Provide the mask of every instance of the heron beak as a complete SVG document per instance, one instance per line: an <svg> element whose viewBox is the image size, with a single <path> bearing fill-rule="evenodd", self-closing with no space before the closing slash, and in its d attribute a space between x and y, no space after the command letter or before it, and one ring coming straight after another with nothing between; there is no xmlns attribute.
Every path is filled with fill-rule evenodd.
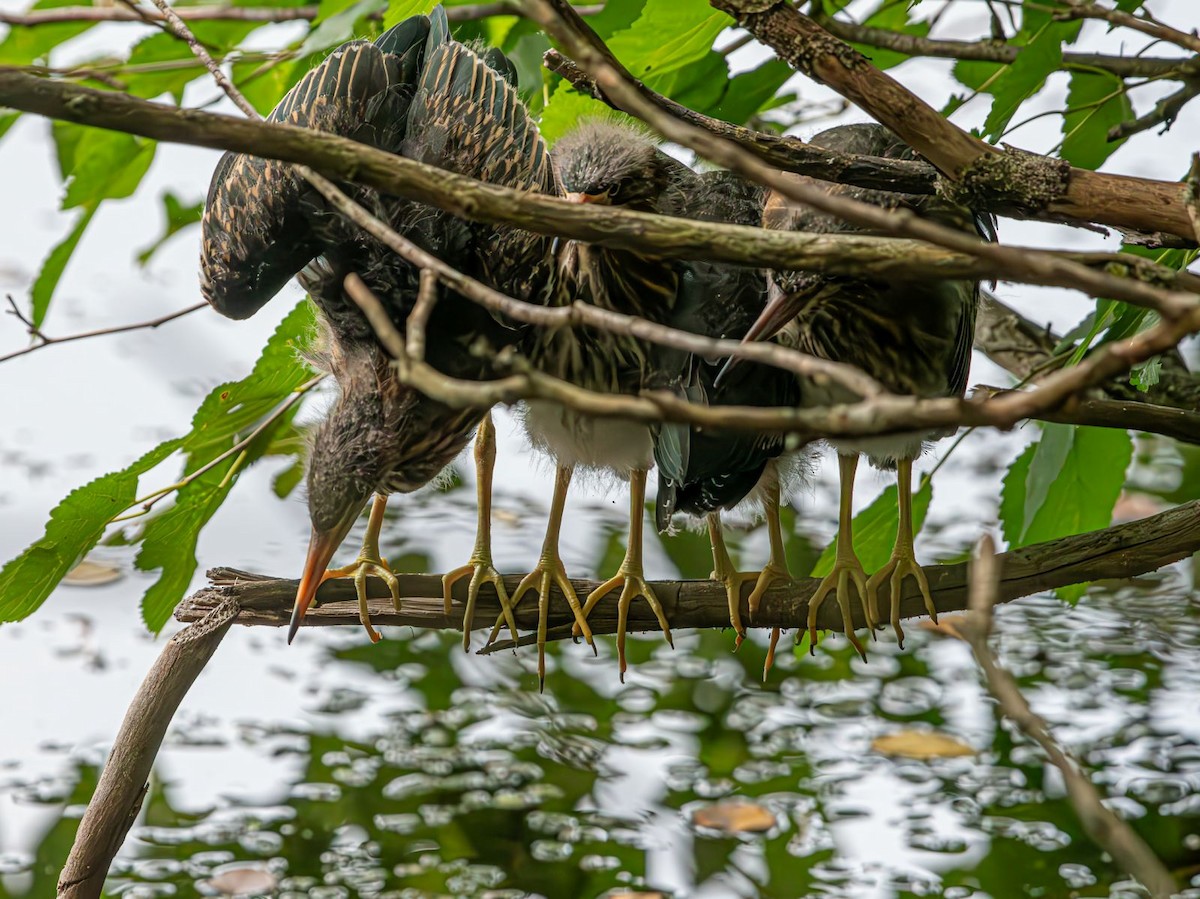
<svg viewBox="0 0 1200 899"><path fill-rule="evenodd" d="M331 560L353 525L358 515L349 517L344 527L340 525L331 531L320 533L314 528L312 533L302 574L299 584L288 632L287 643L291 644L308 609L313 603L318 589L324 581Z"/></svg>
<svg viewBox="0 0 1200 899"><path fill-rule="evenodd" d="M593 194L578 192L571 192L566 194L565 199L572 203L585 204L604 204L607 199L607 194Z"/></svg>
<svg viewBox="0 0 1200 899"><path fill-rule="evenodd" d="M796 313L794 297L772 285L769 290L768 301L762 311L741 340L742 343L761 342L769 339L783 329ZM714 380L714 388L721 386L725 379L740 360L732 357L727 359Z"/></svg>

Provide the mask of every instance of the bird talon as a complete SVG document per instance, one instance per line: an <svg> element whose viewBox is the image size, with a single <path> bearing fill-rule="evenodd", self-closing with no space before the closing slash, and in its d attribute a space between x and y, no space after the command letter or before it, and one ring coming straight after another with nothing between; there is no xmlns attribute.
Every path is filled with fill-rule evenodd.
<svg viewBox="0 0 1200 899"><path fill-rule="evenodd" d="M867 604L867 580L861 564L853 552L839 553L835 559L833 568L821 581L809 602L807 621L810 638L810 652L814 652L817 641L817 616L820 607L830 592L834 592L842 616L844 633L853 647L865 661L866 656L865 649L855 634L850 606L850 587L852 583L859 592L865 611Z"/></svg>
<svg viewBox="0 0 1200 899"><path fill-rule="evenodd" d="M469 651L477 600L481 587L487 583L492 584L501 608L501 615L497 620L493 635L489 641L494 640L501 623L508 625L513 642L517 641L519 637L513 612L513 606L503 582L503 577L494 566L489 555L479 554L472 556L468 563L444 575L442 579L444 608L446 615L450 614L452 603L452 586L467 575L471 575L463 619L463 650Z"/></svg>
<svg viewBox="0 0 1200 899"><path fill-rule="evenodd" d="M583 614L585 618L602 598L618 586L622 587L618 600L617 644L620 679L623 684L627 665L625 649L628 615L633 599L639 596L644 598L654 614L668 644L673 648L673 640L668 622L662 606L652 588L640 572L632 570L634 566L624 563L617 575L602 584L590 593L583 607Z"/></svg>
<svg viewBox="0 0 1200 899"><path fill-rule="evenodd" d="M898 546L888 563L868 580L868 589L872 592L873 602L882 584L887 581L889 585L890 615L890 622L897 637L899 646L903 649L904 641L904 632L901 625L900 612L903 582L908 577L912 577L917 583L925 604L927 612L935 624L937 620L937 609L933 602L926 575L910 550L906 551L903 546Z"/></svg>

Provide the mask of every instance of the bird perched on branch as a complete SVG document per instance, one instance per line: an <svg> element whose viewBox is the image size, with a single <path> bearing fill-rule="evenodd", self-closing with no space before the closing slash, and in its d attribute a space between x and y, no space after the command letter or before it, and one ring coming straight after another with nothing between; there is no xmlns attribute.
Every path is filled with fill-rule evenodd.
<svg viewBox="0 0 1200 899"><path fill-rule="evenodd" d="M967 383L979 290L978 281L941 279L905 282L878 281L797 271L774 271L769 274L769 303L747 334L745 340L773 339L814 355L857 366L895 393L926 398L964 395ZM902 582L910 576L917 581L931 617L937 618L925 575L914 557L911 489L912 463L930 442L949 433L928 431L852 440L831 440L838 454L841 490L835 563L809 602L808 626L814 641L817 610L831 591L841 607L846 635L861 654L864 650L854 634L850 612L851 584L855 587L869 625L875 627L879 587L889 583L892 625L902 643L899 609ZM898 471L899 528L891 560L868 579L854 550L851 528L853 483L859 454L865 454L875 466ZM935 196L916 196L815 181L827 192L890 209L905 209L936 222L994 239L993 220ZM810 143L830 150L887 158L914 158L916 153L888 129L875 123L834 127L815 136ZM774 229L829 233L863 230L840 219L772 192L764 205L763 226ZM858 398L837 383L803 385L803 403L816 406L852 402Z"/></svg>
<svg viewBox="0 0 1200 899"><path fill-rule="evenodd" d="M489 490L494 449L486 408L452 410L401 383L366 319L342 288L344 277L354 272L380 298L394 324L403 331L418 295L420 271L325 205L321 195L289 165L240 154L225 154L214 173L203 222L202 291L216 310L236 319L251 315L298 272L323 318L324 348L320 356L338 384L340 397L313 436L307 476L312 535L294 612L290 639L324 578L355 576L365 627L377 638L366 617L365 576L373 572L388 581L398 605L397 582L379 553L378 540L387 495L424 486L463 449L480 418L480 486ZM373 42L351 41L338 49L294 86L268 119L331 132L475 178L519 189L558 193L547 149L515 91L515 68L497 49L479 53L452 39L443 9L405 20ZM530 299L546 281L550 240L509 228L471 223L419 203L347 185L350 195L399 233L468 274L512 296ZM520 334L449 290L438 301L427 324L426 361L452 378L490 378L497 348L515 342ZM508 622L516 634L508 598L491 560L487 505L482 503L476 547L469 564L447 576L446 597L455 578L473 573L464 628L467 642L475 595L486 581L494 584ZM375 498L360 558L346 568L326 570L332 556L373 494Z"/></svg>
<svg viewBox="0 0 1200 899"><path fill-rule="evenodd" d="M567 491L576 468L584 468L630 482L630 524L625 556L616 575L594 590L581 606L584 618L608 594L618 588L618 656L622 679L626 669L625 636L628 608L639 595L650 604L669 643L670 628L659 600L644 577L642 538L646 481L654 460L650 429L645 424L619 419L595 419L547 401L527 402L523 422L531 443L555 460L557 472L549 526L538 567L519 585L514 598L537 585L543 607L552 583L577 607L578 602L558 555L558 538ZM554 144L553 154L566 198L578 203L617 206L633 210L673 215L684 214L699 183L695 172L662 151L644 132L613 120L597 120L577 127ZM551 305L567 305L579 301L660 323L669 319L680 289L682 268L676 263L648 255L570 240L558 247L555 279L546 301ZM588 389L612 394L638 394L649 376L649 344L635 337L588 327L530 330L524 349L532 368Z"/></svg>
<svg viewBox="0 0 1200 899"><path fill-rule="evenodd" d="M715 565L711 577L725 585L731 623L740 644L745 635L739 607L743 584L754 582L748 604L753 617L766 590L773 581L790 579L780 518L780 494L789 494L807 474L808 453L788 450L784 434L716 429L665 422L654 430L654 453L658 471L656 521L659 531L668 531L675 513L706 521ZM792 372L756 363L742 363L717 384L722 361L663 347L654 348L651 386L667 389L692 402L712 405L797 406L800 402L800 385ZM679 300L668 323L675 328L712 337L738 339L744 336L764 307L766 299L766 272L744 267L696 262L684 266ZM691 204L691 217L755 226L761 222L764 190L726 171L704 174ZM760 571L739 572L734 567L724 540L721 513L747 502L761 504L766 518L770 545L770 560ZM774 629L763 675L769 670L780 630Z"/></svg>

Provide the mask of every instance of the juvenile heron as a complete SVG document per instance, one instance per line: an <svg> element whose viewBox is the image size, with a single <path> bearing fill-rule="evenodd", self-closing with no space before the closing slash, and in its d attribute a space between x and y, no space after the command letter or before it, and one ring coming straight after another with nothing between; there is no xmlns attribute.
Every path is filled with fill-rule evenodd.
<svg viewBox="0 0 1200 899"><path fill-rule="evenodd" d="M771 582L790 579L780 518L780 497L806 476L807 453L788 451L784 435L664 423L655 430L654 451L659 473L655 521L660 531L669 530L675 513L706 521L714 563L711 577L725 585L731 621L739 646L745 635L739 607L743 584L754 582L748 601L752 617ZM717 383L722 361L668 348L655 348L653 383L690 401L712 405L797 406L800 402L800 385L792 372L756 363L741 363ZM690 262L685 269L679 301L669 324L680 329L719 338L736 339L743 337L766 303L766 273L751 268ZM693 217L757 226L762 217L763 190L727 172L702 175L703 189L697 192ZM735 569L724 540L720 513L748 502L761 504L766 518L770 545L769 561L760 571L740 572ZM773 631L764 674L770 669L779 628Z"/></svg>
<svg viewBox="0 0 1200 899"><path fill-rule="evenodd" d="M525 407L524 426L532 444L556 462L556 479L549 524L538 565L517 587L514 600L536 586L543 611L552 585L556 585L574 609L581 608L559 556L558 542L566 496L575 469L581 467L630 482L630 524L625 556L616 575L593 591L581 607L584 618L605 595L618 588L618 655L622 679L626 669L625 636L628 609L636 596L647 600L670 643L672 638L663 608L643 574L643 524L647 473L654 461L650 429L644 424L618 419L594 419L550 402L530 401ZM691 169L664 153L642 132L609 119L583 124L555 143L553 155L566 198L578 203L609 205L649 212L681 214L697 177ZM655 322L665 322L675 304L680 282L679 266L657 257L567 240L556 252L557 277L546 301L553 306L581 301ZM619 394L637 394L647 377L648 345L636 338L588 327L531 330L524 349L533 368L591 390ZM543 648L545 616L539 626L539 673L544 676ZM577 624L577 631L588 635L590 630Z"/></svg>
<svg viewBox="0 0 1200 899"><path fill-rule="evenodd" d="M323 317L325 338L323 358L341 390L339 400L315 434L308 465L309 506L313 532L294 610L290 639L324 578L355 576L365 627L377 638L365 615L365 575L373 572L387 580L398 605L398 585L378 551L386 495L423 486L462 449L486 409L450 410L399 383L365 318L341 289L345 275L356 272L381 299L395 324L403 328L416 300L420 272L327 207L318 193L287 164L227 153L215 171L203 222L202 291L217 311L238 319L251 315L299 271ZM547 149L511 84L516 70L497 49L481 54L452 39L444 11L439 6L431 16L406 19L373 42L351 41L338 49L296 84L268 119L331 132L469 176L519 189L558 193ZM467 222L422 204L350 186L345 189L394 229L461 270L513 296L532 298L548 277L549 241L514 229ZM427 362L454 377L489 378L496 349L519 340L520 334L451 292L441 298L427 326ZM495 585L506 620L514 628L510 604L491 560L489 523L482 503L477 542L469 564L447 576L445 597L455 578L473 573L463 630L467 643L474 600L483 582ZM332 556L373 493L376 497L359 560L343 569L326 570ZM484 446L480 484L490 485L491 452ZM484 427L479 440L491 441L491 429Z"/></svg>
<svg viewBox="0 0 1200 899"><path fill-rule="evenodd" d="M814 355L857 366L895 393L920 397L961 397L966 389L980 284L970 280L933 279L907 282L878 281L795 271L775 271L769 275L769 304L747 334L747 340L775 339ZM930 616L937 619L926 578L914 554L911 494L912 464L929 443L953 431L923 431L855 440L830 440L838 454L840 482L839 524L834 568L821 582L809 605L808 626L814 641L817 610L831 591L841 608L846 635L861 654L863 649L854 634L850 612L851 583L856 589L870 627L877 621L877 595L882 584L889 583L892 626L903 643L899 614L902 582L910 576L917 581ZM853 483L859 455L864 453L874 466L898 471L899 528L890 561L868 579L854 550L851 529ZM935 196L917 196L818 182L827 191L890 209L905 209L936 222L994 239L993 220ZM914 158L916 153L888 129L875 123L834 127L813 137L810 143L830 150L889 158ZM766 228L828 233L862 230L841 219L792 202L773 191L765 204L763 223ZM836 383L804 386L804 402L812 406L851 402L858 398Z"/></svg>

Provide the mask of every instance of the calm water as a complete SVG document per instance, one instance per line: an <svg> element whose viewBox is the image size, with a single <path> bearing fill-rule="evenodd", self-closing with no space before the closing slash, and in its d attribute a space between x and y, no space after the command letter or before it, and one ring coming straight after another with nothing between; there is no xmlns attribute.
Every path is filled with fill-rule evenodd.
<svg viewBox="0 0 1200 899"><path fill-rule="evenodd" d="M640 889L690 897L1137 896L1077 827L1056 771L997 720L965 645L913 626L905 652L883 635L865 665L836 637L804 659L783 652L767 684L760 683L765 644L758 637L733 655L730 634L680 632L674 652L649 637L631 640L629 682L619 685L612 639L601 639L599 659L581 646L554 647L546 693L537 694L533 651L482 658L462 654L455 637L395 629L375 648L356 629L306 631L290 649L276 630L235 628L188 697L159 757L150 796L113 870L110 893L130 897L206 895L234 885L312 899L428 895L577 897ZM1116 808L1200 896L1200 638L1192 566L1187 563L1135 582L1095 586L1074 610L1045 595L1000 610L995 641L1037 710L1083 759ZM0 634L0 899L48 898L127 703L162 645L140 627L137 602L153 577L134 571L127 549L97 553L124 573L118 582L97 588L60 588L37 616ZM10 559L41 532L48 510L71 488L133 459L152 443L183 431L199 398L220 380L241 377L297 293L293 289L249 323L199 315L150 331L48 349L0 367L0 559ZM160 315L196 301L196 232L179 236L142 272L128 260L160 233L159 192L171 188L187 203L202 197L216 154L163 148L139 197L102 208L64 278L46 327L57 335ZM69 229L43 124L25 120L0 145L0 194L12 212L0 221L0 290L24 299L44 255ZM299 570L309 529L301 497L278 501L268 490L277 462L250 471L201 538L199 569L220 563L291 577ZM923 561L956 557L994 523L1000 475L1031 435L972 436L938 474L929 522L917 546ZM465 560L473 537L474 489L467 465L457 486L394 503L384 550L408 570L445 570ZM503 419L497 492L496 558L505 570L525 570L536 560L549 496L549 473L533 464ZM626 497L580 489L570 503L562 553L574 575L610 574L619 561ZM829 465L794 503L789 546L794 572L801 573L831 536L837 506ZM874 737L910 728L937 728L969 743L978 756L923 762L888 759L870 750ZM754 802L775 818L766 833L738 837L693 826L694 811L731 798ZM704 539L686 534L668 543L646 541L650 577L704 576L710 568ZM1061 291L1004 289L1008 301L1065 331L1087 306ZM1179 127L1146 156L1127 147L1113 157L1112 168L1161 178L1160 159L1186 159L1190 141ZM1005 223L1006 240L1082 248L1114 245L1086 232ZM948 89L944 65L905 66L908 83L939 103ZM764 562L767 539L759 528L734 539L743 568ZM1049 149L1058 135L1041 120L1016 139L1032 149ZM118 26L96 29L73 53L130 35ZM21 329L0 317L0 353L23 345ZM856 505L868 504L886 481L863 472ZM1005 384L1003 373L977 358L972 380ZM146 490L171 482L176 470L169 464L143 481ZM1056 85L1046 104L1064 100Z"/></svg>

